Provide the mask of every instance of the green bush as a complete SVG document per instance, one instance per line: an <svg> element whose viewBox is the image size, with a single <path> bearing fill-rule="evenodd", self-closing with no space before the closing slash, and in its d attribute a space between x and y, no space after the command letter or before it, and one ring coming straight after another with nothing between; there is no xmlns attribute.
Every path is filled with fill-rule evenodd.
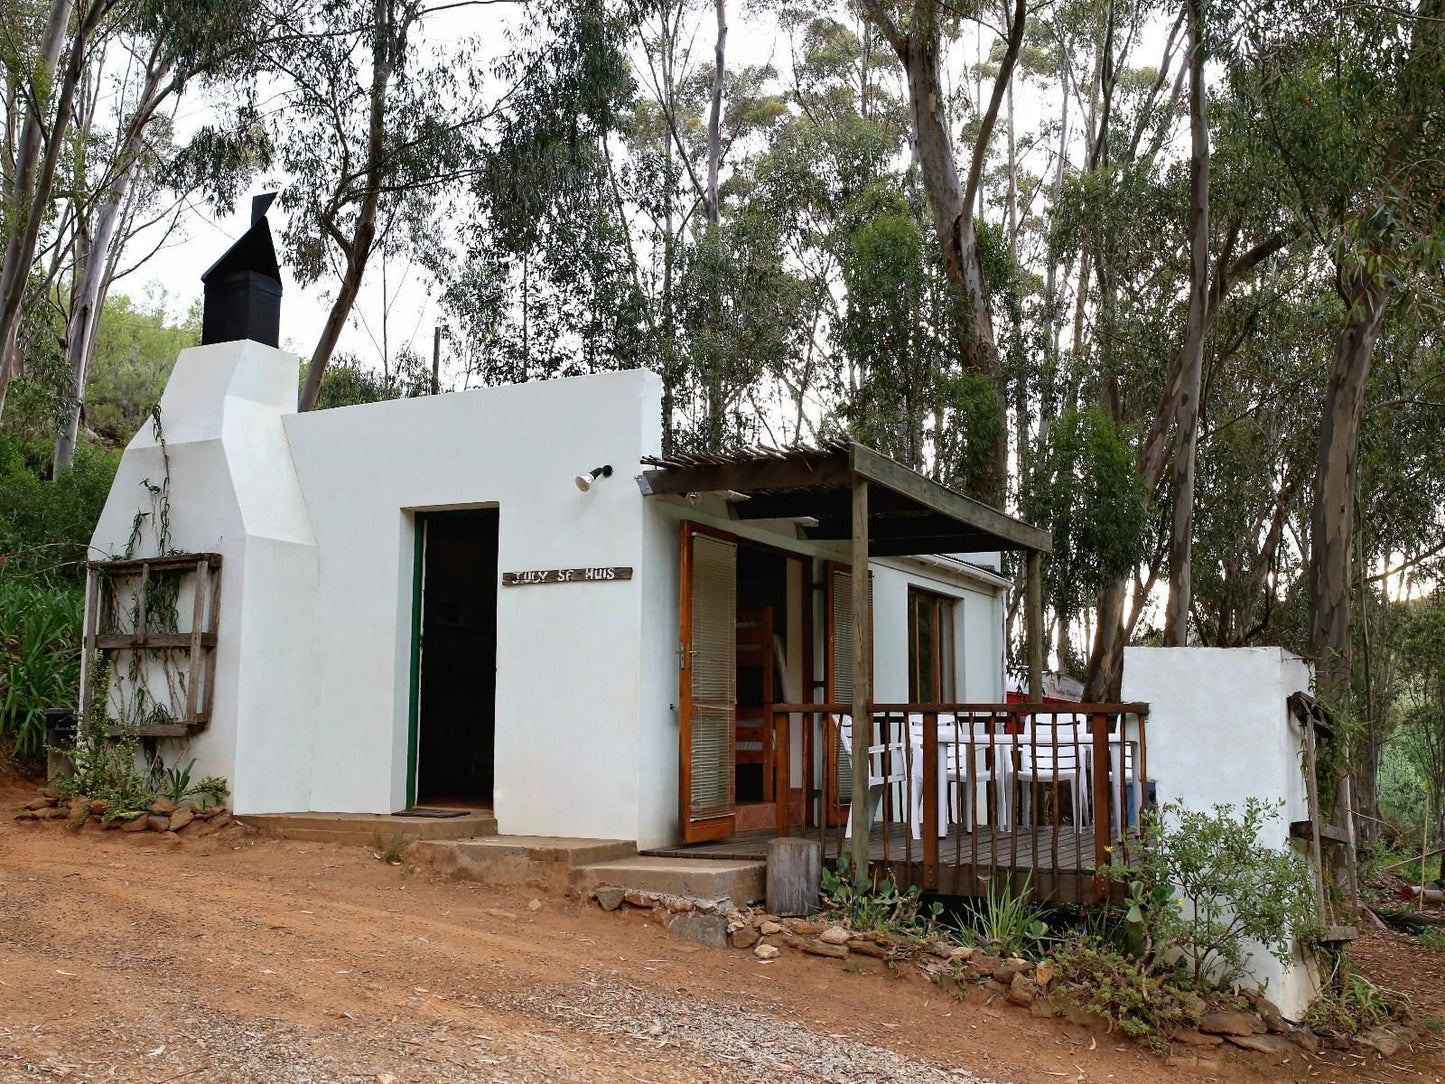
<svg viewBox="0 0 1445 1084"><path fill-rule="evenodd" d="M1259 837L1266 824L1279 818L1283 803L1266 803L1250 797L1241 811L1224 803L1205 813L1176 805L1146 816L1144 845L1131 851L1140 861L1131 865L1117 855L1109 875L1128 884L1127 918L1143 974L1155 974L1183 966L1196 982L1226 983L1243 973L1248 941L1255 941L1283 963L1291 961L1296 943L1309 944L1317 939L1319 930L1310 875L1304 859L1287 846L1276 848L1261 844Z"/></svg>
<svg viewBox="0 0 1445 1084"><path fill-rule="evenodd" d="M1055 992L1089 1012L1105 1018L1130 1038L1156 1040L1175 1031L1198 1026L1200 999L1173 975L1148 974L1138 963L1102 941L1086 936L1065 942L1054 952Z"/></svg>
<svg viewBox="0 0 1445 1084"><path fill-rule="evenodd" d="M7 579L23 578L49 585L83 582L89 542L115 476L119 458L113 453L83 442L77 449L74 465L53 483L42 472L46 464L33 463L15 438L0 431L0 575Z"/></svg>
<svg viewBox="0 0 1445 1084"><path fill-rule="evenodd" d="M1350 1035L1410 1014L1413 1006L1406 995L1378 986L1357 971L1347 955L1338 956L1338 966L1325 985L1325 991L1311 1004L1304 1017L1304 1022L1310 1026L1328 1028Z"/></svg>
<svg viewBox="0 0 1445 1084"><path fill-rule="evenodd" d="M36 762L43 752L46 708L75 708L78 694L83 603L83 590L72 586L46 587L34 582L13 581L0 575L0 748L6 748L20 761Z"/></svg>
<svg viewBox="0 0 1445 1084"><path fill-rule="evenodd" d="M823 914L844 922L854 930L920 936L932 936L941 907L936 904L924 912L920 890L914 885L900 893L891 878L874 883L865 875L853 876L851 857L845 854L838 858L835 871L823 867L821 879L821 903Z"/></svg>

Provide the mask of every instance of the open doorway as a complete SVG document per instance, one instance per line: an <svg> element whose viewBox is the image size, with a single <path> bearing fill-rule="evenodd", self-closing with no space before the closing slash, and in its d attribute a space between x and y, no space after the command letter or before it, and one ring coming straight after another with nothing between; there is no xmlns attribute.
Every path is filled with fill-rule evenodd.
<svg viewBox="0 0 1445 1084"><path fill-rule="evenodd" d="M418 515L421 551L418 634L415 804L420 807L491 807L494 775L498 510L494 508Z"/></svg>

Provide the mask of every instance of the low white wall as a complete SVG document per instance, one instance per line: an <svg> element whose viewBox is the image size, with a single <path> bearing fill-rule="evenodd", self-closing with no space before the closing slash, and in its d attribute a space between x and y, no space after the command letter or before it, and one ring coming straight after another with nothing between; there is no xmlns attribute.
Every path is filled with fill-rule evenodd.
<svg viewBox="0 0 1445 1084"><path fill-rule="evenodd" d="M1309 664L1281 648L1129 648L1125 650L1122 693L1124 702L1148 702L1147 746L1148 774L1156 781L1159 804L1181 803L1194 810L1206 810L1219 802L1241 807L1248 797L1286 801L1280 820L1272 822L1261 841L1274 848L1289 843L1288 822L1308 818L1308 803L1301 765L1302 731L1290 716L1286 701L1291 693L1311 688ZM1303 960L1286 968L1259 947L1252 953L1251 972L1286 1015L1297 1017L1318 992L1316 976Z"/></svg>

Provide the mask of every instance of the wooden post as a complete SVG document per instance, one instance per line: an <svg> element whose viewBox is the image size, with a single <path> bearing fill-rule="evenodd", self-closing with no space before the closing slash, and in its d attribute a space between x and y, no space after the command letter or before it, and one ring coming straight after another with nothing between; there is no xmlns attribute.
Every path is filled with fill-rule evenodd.
<svg viewBox="0 0 1445 1084"><path fill-rule="evenodd" d="M1094 882L1097 895L1096 902L1110 898L1105 870L1109 862L1109 850L1112 821L1110 814L1111 783L1110 776L1110 756L1108 744L1108 717L1103 714L1093 714L1090 720L1092 741L1094 822Z"/></svg>
<svg viewBox="0 0 1445 1084"><path fill-rule="evenodd" d="M1044 659L1041 568L1042 556L1039 550L1031 550L1027 552L1026 569L1026 588L1025 619L1028 648L1028 686L1029 702L1036 704L1041 703L1043 699L1042 675Z"/></svg>
<svg viewBox="0 0 1445 1084"><path fill-rule="evenodd" d="M928 712L923 715L923 741L921 755L922 811L923 887L928 890L939 889L938 852L939 797L938 790L939 769L938 758L938 713ZM956 721L956 729L960 724Z"/></svg>
<svg viewBox="0 0 1445 1084"><path fill-rule="evenodd" d="M768 844L766 879L766 905L769 913L779 916L804 916L814 914L818 908L821 875L822 845L818 840L802 838L774 838Z"/></svg>
<svg viewBox="0 0 1445 1084"><path fill-rule="evenodd" d="M869 748L872 742L871 697L871 625L868 552L868 481L854 473L852 483L852 526L851 530L852 582L852 760L851 814L852 824L852 855L855 876L867 874L871 825L868 799Z"/></svg>

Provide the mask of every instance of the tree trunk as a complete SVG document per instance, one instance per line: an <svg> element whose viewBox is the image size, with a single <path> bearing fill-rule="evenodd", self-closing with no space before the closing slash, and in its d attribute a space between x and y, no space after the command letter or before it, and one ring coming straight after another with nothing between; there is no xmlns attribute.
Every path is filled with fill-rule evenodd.
<svg viewBox="0 0 1445 1084"><path fill-rule="evenodd" d="M961 292L970 313L962 332L961 352L964 370L985 374L993 387L997 424L995 444L985 476L974 487L984 499L1001 506L1007 489L1008 435L1003 381L977 241L972 197L978 192L990 138L1022 44L1026 2L1017 0L1006 46L973 150L967 183L961 185L943 104L946 100L940 77L939 5L936 0L914 0L906 34L901 32L879 0L864 0L864 11L890 42L903 65L908 87L910 116L916 139L916 153L931 207L946 276Z"/></svg>
<svg viewBox="0 0 1445 1084"><path fill-rule="evenodd" d="M718 190L720 163L722 154L721 115L725 67L727 29L725 0L715 0L717 32L715 46L715 57L708 127L708 164L707 187L705 195L705 212L708 223L715 228L720 224L720 212Z"/></svg>
<svg viewBox="0 0 1445 1084"><path fill-rule="evenodd" d="M1196 456L1209 290L1209 226L1210 172L1207 107L1204 81L1203 0L1187 0L1190 56L1191 195L1190 216L1191 274L1188 314L1175 418L1175 449L1173 459L1173 503L1169 544L1170 577L1164 629L1164 646L1186 647L1192 598L1191 567Z"/></svg>
<svg viewBox="0 0 1445 1084"><path fill-rule="evenodd" d="M1356 455L1373 348L1386 310L1385 289L1375 277L1356 272L1349 278L1345 298L1350 310L1336 343L1322 414L1312 513L1309 567L1311 610L1311 649L1317 660L1317 688L1324 699L1338 703L1348 695L1350 674L1351 556Z"/></svg>
<svg viewBox="0 0 1445 1084"><path fill-rule="evenodd" d="M389 0L376 0L374 11L375 32L373 40L372 77L369 99L366 184L350 240L333 233L345 256L345 268L341 283L308 366L299 405L301 411L313 410L318 397L324 373L359 292L363 276L376 239L376 226L385 151L387 89L402 49Z"/></svg>
<svg viewBox="0 0 1445 1084"><path fill-rule="evenodd" d="M166 93L164 84L172 68L171 63L160 61L158 50L152 53L151 62L136 111L129 124L125 142L115 164L115 175L97 217L93 237L83 260L77 255L78 284L73 301L71 327L67 348L67 360L71 373L71 398L56 442L52 476L57 479L72 463L85 399L86 379L102 304L107 268L113 259L111 251L118 222L143 149L146 129Z"/></svg>
<svg viewBox="0 0 1445 1084"><path fill-rule="evenodd" d="M52 0L36 63L34 83L19 137L13 168L7 178L6 229L9 236L0 270L0 417L3 412L8 383L15 370L20 310L37 241L39 228L54 176L55 163L69 120L69 112L79 71L72 80L69 73L78 66L72 61L62 84L55 117L50 124L50 151L42 162L41 155L46 119L39 114L49 99L41 94L41 87L50 82L57 71L74 0ZM83 55L83 39L77 36L75 51Z"/></svg>

